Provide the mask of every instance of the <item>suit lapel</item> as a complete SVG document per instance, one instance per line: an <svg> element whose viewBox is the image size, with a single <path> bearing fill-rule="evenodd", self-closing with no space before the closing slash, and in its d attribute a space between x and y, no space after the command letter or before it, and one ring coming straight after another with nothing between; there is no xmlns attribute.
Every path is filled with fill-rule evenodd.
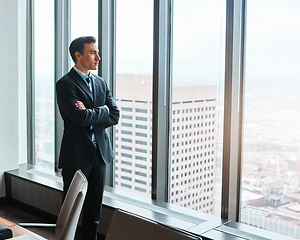
<svg viewBox="0 0 300 240"><path fill-rule="evenodd" d="M78 73L72 68L70 71L70 73L75 82L80 88L84 90L91 99L93 102L93 95L90 89Z"/></svg>
<svg viewBox="0 0 300 240"><path fill-rule="evenodd" d="M96 81L94 75L91 74L92 82L93 96L93 106L95 104L97 95L96 93L97 91L96 87L97 87Z"/></svg>

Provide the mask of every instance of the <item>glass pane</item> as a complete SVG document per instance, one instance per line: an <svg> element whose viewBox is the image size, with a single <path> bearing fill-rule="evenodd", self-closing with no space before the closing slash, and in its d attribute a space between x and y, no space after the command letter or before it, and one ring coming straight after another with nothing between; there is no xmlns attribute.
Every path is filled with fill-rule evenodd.
<svg viewBox="0 0 300 240"><path fill-rule="evenodd" d="M76 38L83 36L94 36L97 40L96 44L98 45L99 44L98 33L98 0L84 0L84 5L82 0L71 0L71 41L75 39ZM98 75L98 70L92 70L91 72L96 75ZM73 66L73 60L70 65ZM101 54L100 52L100 56L101 58ZM71 62L71 58L69 58L70 60Z"/></svg>
<svg viewBox="0 0 300 240"><path fill-rule="evenodd" d="M127 0L125 1L117 1L116 11L116 93L117 103L120 109L120 121L116 128L116 140L115 144L116 158L114 168L114 175L115 187L123 189L149 197L151 196L152 152L152 74L153 42L153 1Z"/></svg>
<svg viewBox="0 0 300 240"><path fill-rule="evenodd" d="M34 9L34 85L34 89L35 133L35 165L42 166L51 169L54 167L54 89L54 11L54 1L35 0Z"/></svg>
<svg viewBox="0 0 300 240"><path fill-rule="evenodd" d="M173 77L171 151L170 194L169 198L171 203L203 212L220 216L221 183L223 122L224 86L225 14L225 0L206 1L202 0L187 1L183 0L174 0L173 53Z"/></svg>
<svg viewBox="0 0 300 240"><path fill-rule="evenodd" d="M300 131L300 67L300 20L300 1L292 1L278 0L274 1L268 0L252 0L247 2L247 28L245 101L244 109L243 158L242 178L241 221L248 224L300 239L300 219L299 215L300 207Z"/></svg>
<svg viewBox="0 0 300 240"><path fill-rule="evenodd" d="M93 36L97 38L98 38L98 0L85 0L83 5L83 0L71 0L71 38L72 40L78 37L85 36Z"/></svg>

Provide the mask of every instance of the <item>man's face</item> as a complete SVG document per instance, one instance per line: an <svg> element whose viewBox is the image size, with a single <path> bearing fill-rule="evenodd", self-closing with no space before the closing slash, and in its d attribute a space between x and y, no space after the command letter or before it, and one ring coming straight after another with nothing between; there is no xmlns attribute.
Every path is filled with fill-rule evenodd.
<svg viewBox="0 0 300 240"><path fill-rule="evenodd" d="M99 51L95 43L88 43L84 44L84 49L83 54L82 54L78 52L75 53L77 57L77 61L76 65L80 66L81 67L83 71L96 70L98 66L100 60Z"/></svg>

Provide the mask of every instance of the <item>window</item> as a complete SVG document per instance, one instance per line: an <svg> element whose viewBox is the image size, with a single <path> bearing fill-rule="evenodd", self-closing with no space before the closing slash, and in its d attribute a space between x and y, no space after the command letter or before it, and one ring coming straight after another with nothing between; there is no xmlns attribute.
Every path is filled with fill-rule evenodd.
<svg viewBox="0 0 300 240"><path fill-rule="evenodd" d="M136 132L136 136L143 137L147 137L147 134L145 133Z"/></svg>
<svg viewBox="0 0 300 240"><path fill-rule="evenodd" d="M147 158L139 156L137 156L136 154L135 159L145 161L147 161Z"/></svg>
<svg viewBox="0 0 300 240"><path fill-rule="evenodd" d="M160 97L152 99L153 82L152 78L153 52L153 5L160 1L118 0L116 4L116 25L108 23L109 31L115 32L116 48L112 50L117 58L106 64L114 70L113 94L121 111L120 124L114 128L116 133L114 145L116 156L113 173L110 180L115 183L115 187L150 197L152 180L152 118L152 103L157 104L159 109L159 118L170 110L171 115L167 116L170 126L166 126L164 134L173 138L169 144L167 137L159 143L168 144L171 149L164 148L171 155L170 164L164 173L162 185L169 188L169 202L207 213L220 215L222 182L232 175L222 178L224 99L224 84L225 0L206 1L202 0L173 0L171 5L173 9L171 62L170 66L172 79L171 104L162 111ZM300 6L296 1L284 1L255 0L247 2L247 21L245 74L242 148L237 150L242 153L242 192L232 191L241 197L241 207L237 205L233 212L240 209L240 221L294 237L299 238L299 219L295 217L299 207L299 141L299 75L299 19L298 14ZM35 129L33 136L34 160L35 164L53 169L54 155L54 96L55 70L54 60L55 44L54 27L58 19L54 19L54 0L47 1L35 0L33 12L34 20L33 38L34 48L32 58L33 68L33 118ZM71 39L84 35L98 35L98 7L98 0L87 0L83 6L80 0L71 0ZM158 55L168 58L159 67L169 63L168 47ZM161 73L157 79L168 87L168 77ZM166 14L170 9L169 0L166 9L159 4L159 14ZM165 36L169 36L167 30L160 37L159 44L154 43L155 51ZM153 172L163 169L157 164ZM242 9L231 9L234 14ZM47 37L47 48L42 45ZM232 192L224 191L227 198ZM232 167L231 158L227 167ZM143 188L136 187L143 182ZM115 60L116 66L110 66ZM169 160L162 157L160 161ZM229 207L224 204L221 209Z"/></svg>
<svg viewBox="0 0 300 240"><path fill-rule="evenodd" d="M132 149L132 147L128 146L123 146L122 144L121 149L122 149L131 151Z"/></svg>
<svg viewBox="0 0 300 240"><path fill-rule="evenodd" d="M121 153L121 157L130 158L132 158L132 155L131 154Z"/></svg>
<svg viewBox="0 0 300 240"><path fill-rule="evenodd" d="M78 37L83 36L93 36L97 38L98 36L98 0L85 0L84 4L83 5L81 0L71 0L71 38L72 40Z"/></svg>
<svg viewBox="0 0 300 240"><path fill-rule="evenodd" d="M128 181L132 181L132 178L130 177L125 176L121 176L121 179Z"/></svg>
<svg viewBox="0 0 300 240"><path fill-rule="evenodd" d="M132 185L127 184L123 183L121 183L121 187L126 187L124 188L132 189Z"/></svg>
<svg viewBox="0 0 300 240"><path fill-rule="evenodd" d="M135 143L138 144L143 145L147 145L147 142L145 141L136 140Z"/></svg>
<svg viewBox="0 0 300 240"><path fill-rule="evenodd" d="M121 115L121 118L126 119L132 119L132 116L128 115Z"/></svg>
<svg viewBox="0 0 300 240"><path fill-rule="evenodd" d="M121 111L125 111L132 112L132 108L125 107L121 107Z"/></svg>
<svg viewBox="0 0 300 240"><path fill-rule="evenodd" d="M147 113L147 109L141 109L137 108L136 111L138 113Z"/></svg>
<svg viewBox="0 0 300 240"><path fill-rule="evenodd" d="M121 141L126 142L132 143L132 139L124 138L122 138Z"/></svg>
<svg viewBox="0 0 300 240"><path fill-rule="evenodd" d="M33 68L33 91L32 89L34 103L33 107L34 135L33 140L34 156L33 163L39 166L51 169L54 169L54 146L54 128L55 92L54 88L56 79L54 75L55 71L54 57L55 51L55 34L54 29L56 20L54 19L55 15L54 8L55 4L54 0L45 1L35 0L33 5L33 14L34 18L33 31L33 39L34 49L32 58ZM85 35L89 35L98 36L98 0L87 0L83 6L80 0L71 0L71 39Z"/></svg>
<svg viewBox="0 0 300 240"><path fill-rule="evenodd" d="M141 153L147 153L147 150L145 149L135 148L135 151Z"/></svg>
<svg viewBox="0 0 300 240"><path fill-rule="evenodd" d="M134 165L138 168L144 169L147 169L147 166L140 164L136 164Z"/></svg>
<svg viewBox="0 0 300 240"><path fill-rule="evenodd" d="M35 129L34 142L34 149L35 155L34 164L51 169L54 169L54 104L54 84L55 80L54 73L54 0L47 1L35 0L34 9L34 54L34 74L33 72L34 80L34 125ZM47 39L47 43L45 46L45 39Z"/></svg>
<svg viewBox="0 0 300 240"><path fill-rule="evenodd" d="M147 125L137 124L136 123L136 128L143 129L147 129Z"/></svg>
<svg viewBox="0 0 300 240"><path fill-rule="evenodd" d="M140 179L135 179L135 182L141 184L146 185L146 181L138 180Z"/></svg>
<svg viewBox="0 0 300 240"><path fill-rule="evenodd" d="M147 190L143 188L137 187L135 187L135 190L138 191L145 193L147 192Z"/></svg>
<svg viewBox="0 0 300 240"><path fill-rule="evenodd" d="M146 188L131 187L129 188L121 185L115 184L116 188L130 189L134 192L149 197L151 196L151 179L149 179L152 170L145 165L138 164L142 159L147 165L151 164L151 148L152 138L151 131L152 123L147 121L152 118L152 87L153 29L153 1L126 0L124 1L116 1L116 95L116 99L123 99L116 102L121 110L121 114L125 114L127 119L131 119L130 124L125 122L125 117L116 127L116 137L120 140L116 140L116 151L132 155L132 164L131 171L138 172L142 182L147 182ZM145 149L137 148L132 147L132 150L119 149L117 146L121 146L124 138L131 139L134 146L139 146L144 145ZM117 176L115 171L114 178L116 183L122 183L120 176ZM122 162L115 162L115 167L122 167ZM123 159L118 154L117 158Z"/></svg>
<svg viewBox="0 0 300 240"><path fill-rule="evenodd" d="M132 166L132 163L127 161L121 161L121 164L128 165L128 166Z"/></svg>
<svg viewBox="0 0 300 240"><path fill-rule="evenodd" d="M98 0L85 0L84 4L83 5L81 0L71 0L71 35L71 41L76 38L78 37L85 36L92 36L96 37L97 41L99 41L98 38ZM94 73L92 74L98 75L97 70L95 70L90 72ZM73 66L73 62L72 61L71 66ZM99 44L99 42L96 42L96 44ZM101 53L99 53L99 54L101 58Z"/></svg>
<svg viewBox="0 0 300 240"><path fill-rule="evenodd" d="M296 30L300 28L300 1L262 1L254 0L247 2L246 66L244 104L244 121L242 165L241 222L276 232L296 238L300 238L299 216L297 212L299 208L300 198L299 192L300 150L299 144L300 120L299 106L300 100L300 74L298 66L300 65L300 50L299 46L300 32Z"/></svg>
<svg viewBox="0 0 300 240"><path fill-rule="evenodd" d="M137 116L136 119L136 120L143 121L147 121L147 118L145 117L141 117Z"/></svg>
<svg viewBox="0 0 300 240"><path fill-rule="evenodd" d="M121 171L124 172L128 173L132 173L132 170L126 169L127 168L122 168Z"/></svg>
<svg viewBox="0 0 300 240"><path fill-rule="evenodd" d="M171 163L171 170L170 193L173 191L172 186L176 181L173 177L181 173L184 166L186 170L184 173L185 180L180 182L180 187L186 190L177 194L169 195L169 199L179 205L194 209L200 205L195 202L205 195L206 198L212 200L215 204L209 206L204 204L201 212L209 211L216 215L220 215L221 172L222 152L222 135L223 107L224 63L225 37L224 33L225 15L225 0L213 1L193 1L187 5L187 1L180 0L174 0L173 51L173 73L172 108L173 112L179 112L175 117L183 120L172 124L181 130L182 137L177 144L172 144L171 152L177 152L172 156L186 159L184 164L178 167L174 168L175 164ZM205 131L205 140L208 137L215 137L216 141L208 141L218 146L217 153L212 156L217 159L217 167L205 172L213 173L216 169L218 178L214 178L213 182L209 183L208 187L215 186L216 191L197 194L201 187L193 189L189 186L192 184L202 184L202 180L195 181L195 177L199 175L195 170L199 168L194 166L200 160L204 160L204 157L200 157L198 147L207 148L207 144L199 143L195 137L199 131ZM200 109L206 109L202 112L206 117L210 113L216 114L214 120L221 122L215 132L206 132L209 128L205 125L200 127L202 121L193 109ZM211 107L215 107L216 111L210 111ZM199 167L206 167L208 164L203 164ZM197 159L190 156L195 156L197 153ZM174 129L172 134L177 133ZM172 140L173 143L179 140ZM175 199L184 199L178 201Z"/></svg>
<svg viewBox="0 0 300 240"><path fill-rule="evenodd" d="M145 173L143 173L139 171L135 171L135 174L139 176L146 177L147 177L147 174Z"/></svg>
<svg viewBox="0 0 300 240"><path fill-rule="evenodd" d="M132 131L121 130L121 134L130 135L132 135Z"/></svg>

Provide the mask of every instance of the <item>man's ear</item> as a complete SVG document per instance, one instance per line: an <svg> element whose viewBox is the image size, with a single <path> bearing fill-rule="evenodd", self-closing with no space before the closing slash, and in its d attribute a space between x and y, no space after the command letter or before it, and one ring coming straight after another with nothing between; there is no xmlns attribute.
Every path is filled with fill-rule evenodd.
<svg viewBox="0 0 300 240"><path fill-rule="evenodd" d="M75 55L76 59L80 58L81 55L80 52L75 52Z"/></svg>

